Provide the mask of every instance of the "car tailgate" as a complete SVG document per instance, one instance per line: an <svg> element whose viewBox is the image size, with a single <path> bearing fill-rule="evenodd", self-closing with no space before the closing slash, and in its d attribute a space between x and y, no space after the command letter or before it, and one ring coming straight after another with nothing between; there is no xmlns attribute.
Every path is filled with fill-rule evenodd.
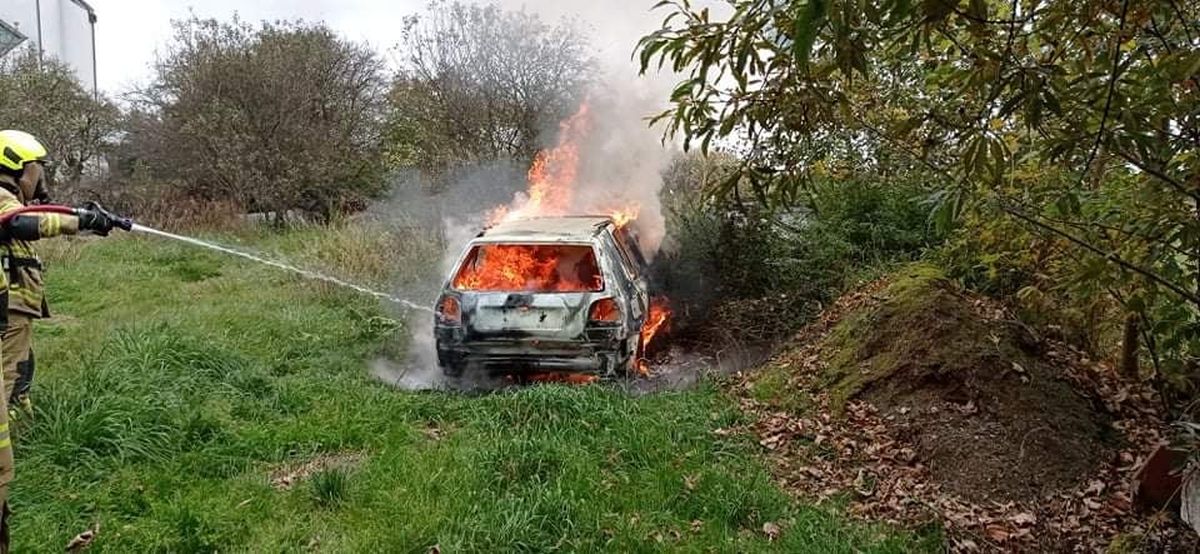
<svg viewBox="0 0 1200 554"><path fill-rule="evenodd" d="M590 295L577 293L492 293L480 294L470 319L471 330L480 334L505 334L520 333L545 334L580 333L585 323L584 304Z"/></svg>

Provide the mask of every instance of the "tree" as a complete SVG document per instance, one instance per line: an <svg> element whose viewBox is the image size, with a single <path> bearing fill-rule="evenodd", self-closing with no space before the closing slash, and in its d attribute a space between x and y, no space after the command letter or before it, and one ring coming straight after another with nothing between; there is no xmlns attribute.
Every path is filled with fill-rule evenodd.
<svg viewBox="0 0 1200 554"><path fill-rule="evenodd" d="M394 165L416 167L437 173L462 163L508 159L528 163L542 145L537 141L542 130L566 117L577 108L594 71L584 36L570 22L549 26L530 13L504 11L496 5L479 6L440 1L432 3L424 14L406 18L399 54L403 67L396 78L391 93L390 151Z"/></svg>
<svg viewBox="0 0 1200 554"><path fill-rule="evenodd" d="M39 62L37 51L26 47L0 59L0 128L24 130L34 135L48 147L53 162L51 177L71 185L87 173L99 174L98 161L116 132L120 113L112 103L85 90L69 67L52 58Z"/></svg>
<svg viewBox="0 0 1200 554"><path fill-rule="evenodd" d="M1141 318L1176 365L1195 369L1200 341L1200 4L1175 0L1080 2L1061 0L990 0L862 3L839 0L736 0L731 17L721 22L683 0L661 2L670 12L662 29L644 38L639 47L643 71L662 63L687 75L671 96L675 107L661 116L667 130L704 149L715 141L737 139L747 154L739 175L765 202L794 202L816 168L857 156L860 168L922 170L939 177L935 220L947 226L968 211L1008 217L1064 249L1072 262L1071 283L1082 293L1106 293ZM738 180L732 179L719 192L731 190Z"/></svg>
<svg viewBox="0 0 1200 554"><path fill-rule="evenodd" d="M138 95L130 121L129 156L157 177L178 182L188 194L199 198L233 200L250 210L281 214L288 210L299 210L325 219L362 206L366 200L385 192L381 143L384 116L382 101L387 87L379 57L366 47L343 40L322 24L264 23L257 28L236 20L230 23L193 19L175 23L175 37L157 66L153 83Z"/></svg>

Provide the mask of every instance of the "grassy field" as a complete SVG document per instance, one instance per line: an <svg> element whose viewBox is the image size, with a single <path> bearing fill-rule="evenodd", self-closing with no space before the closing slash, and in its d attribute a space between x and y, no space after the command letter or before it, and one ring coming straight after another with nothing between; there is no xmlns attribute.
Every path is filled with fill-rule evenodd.
<svg viewBox="0 0 1200 554"><path fill-rule="evenodd" d="M408 331L374 300L308 283L265 267L154 239L121 237L47 245L53 320L38 325L36 413L17 427L17 475L12 492L16 552L60 551L73 536L99 522L100 530L93 552L202 552L223 551L426 552L437 544L443 552L732 551L892 552L935 549L934 540L856 524L826 510L798 505L772 484L748 439L712 433L739 421L736 406L713 384L692 391L635 398L609 387L542 386L479 396L397 391L372 379L366 366L382 352L399 353ZM429 249L412 240L395 240L381 260L336 259L356 249L369 253L382 247L348 229L328 235L309 229L280 235L249 233L225 238L313 262L321 258L374 283L410 279L431 264ZM340 461L286 487L273 486L271 478L326 458ZM774 543L761 531L765 522L776 522L783 531ZM387 275L395 266L408 268L409 274Z"/></svg>

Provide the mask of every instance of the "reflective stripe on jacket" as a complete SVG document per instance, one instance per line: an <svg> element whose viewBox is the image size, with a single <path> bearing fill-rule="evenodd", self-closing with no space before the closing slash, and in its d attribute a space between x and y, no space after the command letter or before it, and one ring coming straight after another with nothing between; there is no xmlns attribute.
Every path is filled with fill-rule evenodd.
<svg viewBox="0 0 1200 554"><path fill-rule="evenodd" d="M23 240L8 239L0 242L0 253L3 257L4 277L8 285L8 309L35 317L44 317L49 316L44 291L43 269L31 242ZM38 234L40 238L48 238L65 234L75 234L77 230L77 217L59 214L30 214L29 217L38 217ZM0 215L19 209L25 205L15 192L20 190L15 179L7 175L0 174Z"/></svg>

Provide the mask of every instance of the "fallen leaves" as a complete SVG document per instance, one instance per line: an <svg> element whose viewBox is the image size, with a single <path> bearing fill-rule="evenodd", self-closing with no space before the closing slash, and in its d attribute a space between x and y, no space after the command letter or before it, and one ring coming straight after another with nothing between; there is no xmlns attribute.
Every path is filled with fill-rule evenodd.
<svg viewBox="0 0 1200 554"><path fill-rule="evenodd" d="M782 531L778 524L771 522L765 522L762 527L762 531L767 537L769 541L775 541L779 536Z"/></svg>
<svg viewBox="0 0 1200 554"><path fill-rule="evenodd" d="M297 483L306 479L315 474L328 469L341 469L357 467L365 459L365 455L360 453L349 452L345 453L321 454L307 460L278 468L269 475L269 481L274 488L281 491L290 489Z"/></svg>
<svg viewBox="0 0 1200 554"><path fill-rule="evenodd" d="M422 434L428 439L432 441L440 441L443 437L443 431L439 427L433 426L429 426L421 430Z"/></svg>
<svg viewBox="0 0 1200 554"><path fill-rule="evenodd" d="M1011 535L1011 534L1004 526L997 524L990 524L985 527L985 534L991 541L1002 544L1008 541Z"/></svg>
<svg viewBox="0 0 1200 554"><path fill-rule="evenodd" d="M830 398L814 384L824 370L821 353L813 349L846 312L880 300L877 295L886 286L878 281L847 295L797 336L795 348L773 363L791 366L788 385L792 394L811 394L811 407L803 416L779 410L755 399L753 392L755 374L742 375L733 386L742 409L752 417L748 428L717 429L713 434L747 433L763 448L775 478L792 493L811 500L848 499L847 512L856 517L916 528L935 518L945 528L948 547L954 551L1004 550L1031 551L1103 551L1118 534L1138 534L1145 551L1179 551L1195 545L1195 537L1176 521L1164 522L1137 512L1132 505L1132 474L1153 446L1162 441L1166 427L1159 412L1161 404L1151 388L1125 381L1107 364L1088 360L1082 352L1062 343L1044 340L1046 360L1063 370L1065 379L1077 390L1104 405L1123 446L1071 489L1045 491L1042 497L1022 502L970 501L945 490L922 463L908 437L900 432L903 420L937 407L901 406L884 418L870 403L850 400L839 418L831 415ZM980 315L998 322L1012 317L985 298L973 300ZM978 401L968 400L946 407L951 413L972 416L982 410ZM1013 361L1011 371L1025 383L1030 382L1030 369ZM762 534L775 541L781 530L776 522L763 523Z"/></svg>
<svg viewBox="0 0 1200 554"><path fill-rule="evenodd" d="M86 550L94 541L98 535L100 530L100 523L96 522L91 527L75 536L66 546L66 551L70 553L77 553Z"/></svg>
<svg viewBox="0 0 1200 554"><path fill-rule="evenodd" d="M1019 526L1026 527L1037 523L1037 517L1033 513L1023 512L1010 517L1009 521Z"/></svg>

